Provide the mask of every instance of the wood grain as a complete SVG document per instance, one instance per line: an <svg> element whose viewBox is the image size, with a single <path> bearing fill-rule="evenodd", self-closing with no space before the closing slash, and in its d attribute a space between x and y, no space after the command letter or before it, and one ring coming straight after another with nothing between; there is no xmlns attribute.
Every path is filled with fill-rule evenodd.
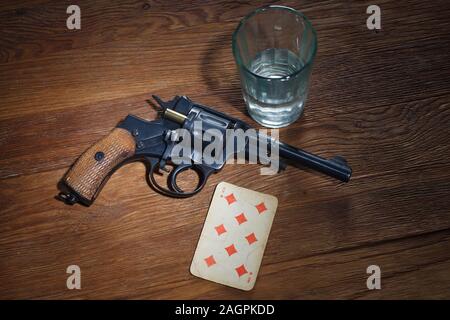
<svg viewBox="0 0 450 320"><path fill-rule="evenodd" d="M370 32L365 26L367 1L289 1L281 3L304 11L317 30L319 47L308 101L302 119L280 132L281 139L326 157L339 154L347 158L353 169L353 179L346 185L313 172L293 167L276 176L260 176L258 165L227 165L222 172L212 176L202 192L190 200L170 199L154 193L146 184L144 164L135 163L124 166L113 175L92 207L68 206L55 200L58 181L82 152L105 135L130 112L150 120L158 115L148 100L152 92L167 99L179 93L257 126L246 114L230 46L231 34L241 17L268 1L120 1L78 1L82 11L82 30L69 32L65 27L67 1L29 0L20 2L2 1L0 10L0 298L67 299L77 298L220 299L335 299L450 298L450 196L450 146L449 75L450 7L447 1L377 1L382 10L382 31ZM198 279L189 274L189 267L212 194L220 180L277 196L280 204L254 291L243 292ZM66 267L77 263L82 269L82 290L66 289ZM368 291L366 268L375 263L382 269L382 290Z"/></svg>

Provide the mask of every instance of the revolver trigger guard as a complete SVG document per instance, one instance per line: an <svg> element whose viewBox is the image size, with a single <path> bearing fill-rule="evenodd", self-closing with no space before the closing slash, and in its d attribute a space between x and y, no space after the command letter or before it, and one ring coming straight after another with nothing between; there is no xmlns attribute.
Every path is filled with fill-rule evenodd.
<svg viewBox="0 0 450 320"><path fill-rule="evenodd" d="M158 193L172 197L181 198L186 198L194 195L201 191L205 184L208 178L211 173L215 172L215 170L196 165L188 164L184 164L176 166L170 173L167 179L167 188L161 186L155 179L154 174L160 170L160 163L159 159L155 158L145 158L147 166L147 181L151 188L158 192ZM195 170L199 177L199 181L194 191L187 192L183 191L176 183L177 175L182 172L190 169Z"/></svg>
<svg viewBox="0 0 450 320"><path fill-rule="evenodd" d="M180 196L184 196L186 197L194 195L201 191L205 185L209 175L215 171L199 165L191 164L183 164L175 167L169 175L168 180L168 185L171 190L176 193ZM187 170L194 170L198 175L199 179L198 183L196 187L193 191L185 192L178 186L177 181L177 175Z"/></svg>

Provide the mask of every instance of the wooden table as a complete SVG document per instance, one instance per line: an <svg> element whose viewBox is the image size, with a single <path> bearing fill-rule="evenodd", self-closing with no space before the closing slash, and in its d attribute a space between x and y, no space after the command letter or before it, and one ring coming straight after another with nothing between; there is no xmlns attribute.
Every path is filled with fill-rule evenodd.
<svg viewBox="0 0 450 320"><path fill-rule="evenodd" d="M450 7L447 1L375 1L381 7L382 29L377 33L366 28L366 8L374 1L286 1L281 3L301 10L310 18L318 33L318 49L309 97L303 118L279 133L282 140L324 156L341 155L347 158L355 174L348 185L322 175L293 168L274 176L260 176L257 165L230 165L212 177L202 193L188 200L168 198L155 193L146 185L144 164L129 164L115 173L92 207L67 206L55 199L58 181L80 153L111 130L129 112L152 120L157 114L146 102L152 92L166 98L181 94L256 125L246 114L231 50L231 35L241 17L267 2L257 1L122 1L76 1L81 9L81 30L66 29L67 7L72 1L26 0L0 3L0 298L69 299L73 298L180 299L202 298L269 299L450 298L450 201L449 130L450 68L449 49ZM274 195L279 198L279 206L255 289L247 293L196 278L188 270L215 186L222 181ZM67 266L80 265L82 290L66 289ZM367 290L367 266L378 265L381 269L381 290Z"/></svg>

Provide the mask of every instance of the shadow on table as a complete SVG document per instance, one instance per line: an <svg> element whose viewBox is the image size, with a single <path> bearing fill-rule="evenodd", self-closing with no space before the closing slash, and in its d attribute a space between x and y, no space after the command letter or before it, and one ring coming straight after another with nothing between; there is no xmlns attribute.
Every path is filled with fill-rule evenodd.
<svg viewBox="0 0 450 320"><path fill-rule="evenodd" d="M205 82L211 94L217 96L223 100L228 104L239 110L242 114L247 114L244 100L242 96L238 72L234 60L232 52L232 44L231 40L232 36L232 32L228 32L210 40L207 46L206 52L203 58L203 62L201 68L201 72Z"/></svg>

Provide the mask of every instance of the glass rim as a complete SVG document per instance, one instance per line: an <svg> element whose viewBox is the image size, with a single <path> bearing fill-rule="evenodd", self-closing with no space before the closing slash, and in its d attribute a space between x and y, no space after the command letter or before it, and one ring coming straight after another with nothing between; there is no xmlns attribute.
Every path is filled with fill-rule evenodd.
<svg viewBox="0 0 450 320"><path fill-rule="evenodd" d="M307 17L301 12L293 8L285 6L279 5L268 5L256 9L241 19L238 25L232 35L232 47L233 55L235 59L238 66L243 68L245 71L254 76L266 80L275 81L286 81L300 73L310 65L311 65L315 57L317 50L317 36L316 31ZM311 57L305 63L301 68L290 74L283 76L279 78L272 78L259 75L249 70L245 64L243 64L241 56L237 48L236 42L237 35L246 22L255 15L268 10L273 9L285 10L298 16L301 17L306 24L311 30L313 35L313 51Z"/></svg>

